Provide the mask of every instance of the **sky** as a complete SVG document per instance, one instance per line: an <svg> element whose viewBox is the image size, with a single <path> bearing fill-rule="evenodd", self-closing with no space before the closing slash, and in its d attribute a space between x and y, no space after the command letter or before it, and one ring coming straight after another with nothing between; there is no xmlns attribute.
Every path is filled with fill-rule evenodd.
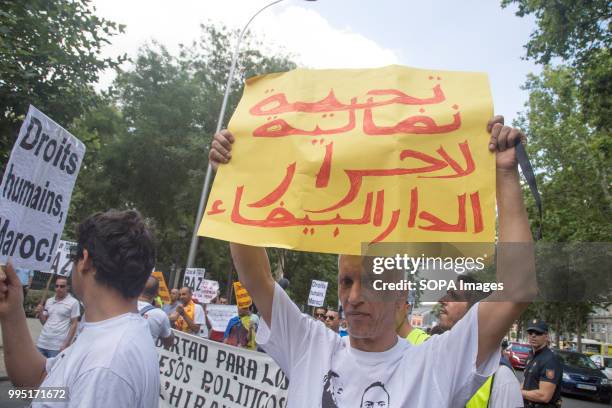
<svg viewBox="0 0 612 408"><path fill-rule="evenodd" d="M522 59L525 53L524 45L535 28L534 19L527 17L519 18L514 15L515 7L501 9L500 0L432 0L419 2L412 0L322 0L315 1L285 0L266 9L252 21L249 29L272 50L282 50L302 67L315 68L367 68L398 64L412 67L442 70L486 72L489 76L496 114L502 114L511 121L523 109L528 95L521 88L528 73L540 73L539 67ZM125 53L129 56L135 56L140 46L153 39L166 46L170 52L177 53L179 44L189 44L199 36L201 23L213 22L233 28L242 28L255 13L271 1L247 0L93 0L97 15L126 25L126 32L113 38L112 44L104 49L104 56L113 56ZM103 88L112 82L113 72L107 72L102 76L99 87Z"/></svg>

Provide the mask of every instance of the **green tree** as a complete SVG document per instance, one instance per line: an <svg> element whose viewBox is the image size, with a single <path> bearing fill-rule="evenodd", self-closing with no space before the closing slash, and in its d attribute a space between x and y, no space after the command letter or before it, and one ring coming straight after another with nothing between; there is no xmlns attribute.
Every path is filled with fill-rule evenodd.
<svg viewBox="0 0 612 408"><path fill-rule="evenodd" d="M578 85L576 93L585 116L586 123L609 136L612 126L612 105L610 95L612 84L612 57L610 50L612 43L612 15L609 0L502 0L503 7L513 4L518 5L517 16L533 15L536 19L537 29L532 33L529 41L526 45L526 57L544 65L561 62L573 68Z"/></svg>
<svg viewBox="0 0 612 408"><path fill-rule="evenodd" d="M169 271L180 269L185 263L187 252L207 163L207 156L211 138L214 131L231 59L230 48L238 33L208 25L202 27L202 37L191 45L182 47L178 56L171 55L163 46L154 43L141 48L130 69L119 73L109 93L98 107L76 121L73 128L76 134L85 139L88 149L87 157L77 183L70 221L74 223L87 213L108 208L138 208L155 227L158 244L158 269L164 271L169 278ZM283 56L267 56L253 47L257 44L247 39L241 54L237 81L232 90L228 112L234 109L242 92L242 81L245 77L268 72L286 70L295 66ZM210 272L210 277L219 281L223 291L227 289L227 275L232 269L227 243L204 238L195 263Z"/></svg>
<svg viewBox="0 0 612 408"><path fill-rule="evenodd" d="M544 65L542 75L530 75L525 86L530 94L527 109L516 123L529 133L528 149L536 167L545 210L544 219L544 237L547 241L560 242L580 241L585 242L608 241L612 233L612 196L610 192L612 110L610 92L612 81L612 56L610 52L612 15L608 0L502 0L502 6L517 4L517 16L534 15L537 26L526 46L526 57ZM564 301L531 305L529 315L549 319L558 333L577 334L579 342L588 315L595 307L608 305L610 301L610 274L601 263L592 267L582 283L587 287L590 281L600 285L600 290L593 291L587 301L577 302ZM530 214L534 220L535 211L531 200ZM567 273L563 266L555 274ZM554 259L546 258L550 264Z"/></svg>
<svg viewBox="0 0 612 408"><path fill-rule="evenodd" d="M67 127L75 117L79 116L96 103L96 95L91 85L97 82L99 73L105 69L115 67L122 62L122 57L116 60L100 57L101 47L108 43L113 36L123 31L123 27L112 22L95 16L90 0L62 0L52 1L40 0L22 1L0 0L0 162L5 163L29 104L33 104L59 123Z"/></svg>

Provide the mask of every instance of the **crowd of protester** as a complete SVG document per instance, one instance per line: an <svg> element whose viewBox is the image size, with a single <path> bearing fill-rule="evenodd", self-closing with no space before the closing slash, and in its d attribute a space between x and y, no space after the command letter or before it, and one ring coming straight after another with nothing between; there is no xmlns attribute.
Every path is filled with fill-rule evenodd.
<svg viewBox="0 0 612 408"><path fill-rule="evenodd" d="M361 257L340 255L338 261L338 292L342 311L319 307L310 315L304 315L272 277L265 249L230 242L231 253L241 282L248 291L258 309L239 308L223 332L213 331L206 304L199 303L188 286L170 290L170 302L164 305L159 298L159 281L150 275L156 262L153 235L137 210L96 213L77 226L77 244L70 255L74 264L71 279L55 278L55 294L35 309L43 329L35 344L29 333L23 306L24 281L10 263L0 271L0 319L7 372L14 385L21 387L68 387L71 404L57 405L34 401L32 407L156 407L159 401L160 381L155 340L167 347L175 341L172 329L234 346L269 353L289 379L288 406L314 407L381 406L446 407L547 407L558 406L560 369L546 349L547 326L541 322L529 327L533 348L530 362L541 361L537 370L529 368L522 388L505 362L499 346L509 327L524 311L535 288L528 253L515 254L510 263L518 299L483 303L484 293L451 291L440 301L440 323L434 336L410 325L406 292L387 293L384 300L373 298L358 283L364 267ZM521 132L503 125L503 119L496 118L489 123L489 150L496 153L500 242L531 242L531 238L516 167L515 144L520 140ZM209 157L215 167L227 162L234 138L228 131L216 134ZM218 295L213 303L228 304L227 298Z"/></svg>

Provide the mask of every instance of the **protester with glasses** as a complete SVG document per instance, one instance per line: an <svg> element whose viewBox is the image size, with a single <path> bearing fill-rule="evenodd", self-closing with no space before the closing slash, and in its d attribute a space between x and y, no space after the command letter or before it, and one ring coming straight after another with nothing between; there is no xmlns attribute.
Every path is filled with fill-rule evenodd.
<svg viewBox="0 0 612 408"><path fill-rule="evenodd" d="M67 347L69 346L76 331L80 314L79 302L69 293L69 287L68 278L59 275L55 280L55 296L50 298L43 304L38 305L35 311L43 327L36 344L37 348L43 356L49 358L54 357Z"/></svg>
<svg viewBox="0 0 612 408"><path fill-rule="evenodd" d="M325 315L325 325L330 329L337 333L339 332L339 325L340 323L339 314L337 311L329 309Z"/></svg>
<svg viewBox="0 0 612 408"><path fill-rule="evenodd" d="M317 307L315 310L314 314L314 318L324 323L325 323L325 316L327 312L328 309L325 307Z"/></svg>
<svg viewBox="0 0 612 408"><path fill-rule="evenodd" d="M527 360L524 372L524 380L522 393L526 408L549 408L561 406L561 394L562 365L558 358L549 348L548 325L543 321L533 320L527 329L529 343L532 349Z"/></svg>

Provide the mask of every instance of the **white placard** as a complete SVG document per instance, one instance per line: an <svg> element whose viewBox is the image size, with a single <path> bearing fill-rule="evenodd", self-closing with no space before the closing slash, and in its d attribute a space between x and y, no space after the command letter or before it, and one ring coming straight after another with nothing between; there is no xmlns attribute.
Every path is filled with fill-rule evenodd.
<svg viewBox="0 0 612 408"><path fill-rule="evenodd" d="M219 284L217 281L204 279L201 283L199 288L197 292L198 292L201 298L200 302L208 304L218 295L219 289Z"/></svg>
<svg viewBox="0 0 612 408"><path fill-rule="evenodd" d="M38 270L49 270L63 231L73 189L85 152L85 145L56 123L31 105L22 127L5 170L0 188L0 264L4 264L10 258L16 267Z"/></svg>
<svg viewBox="0 0 612 408"><path fill-rule="evenodd" d="M192 291L192 292L198 289L205 275L205 268L186 268L183 281L183 286L189 287Z"/></svg>
<svg viewBox="0 0 612 408"><path fill-rule="evenodd" d="M308 299L308 305L311 306L319 307L323 306L328 285L327 281L312 280L311 287Z"/></svg>
<svg viewBox="0 0 612 408"><path fill-rule="evenodd" d="M60 240L59 246L51 264L51 269L47 271L43 271L41 272L55 274L68 277L72 274L73 263L70 257L70 251L72 247L77 245L76 242Z"/></svg>
<svg viewBox="0 0 612 408"><path fill-rule="evenodd" d="M194 407L209 408L213 407L238 408L250 407L281 408L287 407L287 391L289 383L281 369L267 354L244 349L216 342L174 330L175 345L166 350L161 344L161 340L157 340L161 389L160 390L159 408L176 407Z"/></svg>
<svg viewBox="0 0 612 408"><path fill-rule="evenodd" d="M233 317L238 315L238 310L236 305L230 305L208 304L206 307L208 317L210 321L212 326L212 330L224 332L230 319Z"/></svg>

